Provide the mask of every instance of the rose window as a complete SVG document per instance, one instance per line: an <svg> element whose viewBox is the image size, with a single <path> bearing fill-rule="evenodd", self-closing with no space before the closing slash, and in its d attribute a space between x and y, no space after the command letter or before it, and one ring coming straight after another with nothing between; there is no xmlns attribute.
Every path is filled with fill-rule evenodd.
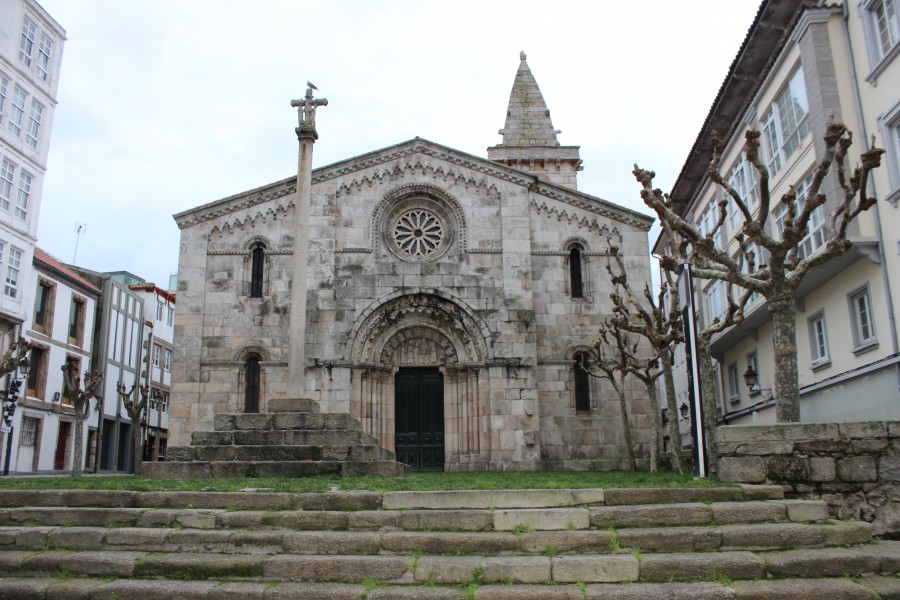
<svg viewBox="0 0 900 600"><path fill-rule="evenodd" d="M444 238L444 228L440 220L432 212L422 209L415 209L404 213L396 221L393 230L393 238L399 249L412 257L426 257L434 253L439 249Z"/></svg>

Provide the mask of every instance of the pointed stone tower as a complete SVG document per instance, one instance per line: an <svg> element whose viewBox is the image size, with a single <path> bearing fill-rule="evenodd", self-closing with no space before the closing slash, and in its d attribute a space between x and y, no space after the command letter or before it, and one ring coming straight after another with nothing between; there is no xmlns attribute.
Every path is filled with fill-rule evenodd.
<svg viewBox="0 0 900 600"><path fill-rule="evenodd" d="M487 148L489 160L529 172L546 181L577 190L577 172L583 169L578 146L561 146L557 138L558 130L554 129L550 118L550 114L537 83L526 61L526 53L520 52L520 63L511 92L504 128L498 131L503 137L503 142L499 145Z"/></svg>

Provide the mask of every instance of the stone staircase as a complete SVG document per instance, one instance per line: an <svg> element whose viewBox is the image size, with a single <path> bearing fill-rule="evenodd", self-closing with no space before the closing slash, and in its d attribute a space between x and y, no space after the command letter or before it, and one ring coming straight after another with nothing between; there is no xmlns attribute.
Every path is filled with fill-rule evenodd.
<svg viewBox="0 0 900 600"><path fill-rule="evenodd" d="M900 542L873 540L868 522L830 522L824 502L784 500L782 487L737 488L400 492L337 492L316 494L93 491L0 491L0 599L83 600L352 600L425 600L736 599L842 600L900 598Z"/></svg>
<svg viewBox="0 0 900 600"><path fill-rule="evenodd" d="M181 478L303 477L323 475L358 476L366 475L399 476L409 472L409 467L396 461L394 453L381 447L374 437L362 431L360 422L346 413L317 413L314 401L304 398L270 399L267 413L245 414L219 414L214 417L214 432L193 432L191 446L168 448L167 462L143 463L143 475L148 477Z"/></svg>

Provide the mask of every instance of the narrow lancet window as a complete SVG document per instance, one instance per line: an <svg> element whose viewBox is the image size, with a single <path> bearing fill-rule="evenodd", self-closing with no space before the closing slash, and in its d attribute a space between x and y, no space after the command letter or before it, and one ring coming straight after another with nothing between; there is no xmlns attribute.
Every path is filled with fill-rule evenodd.
<svg viewBox="0 0 900 600"><path fill-rule="evenodd" d="M252 249L251 260L251 277L250 294L251 298L261 298L263 295L263 275L265 263L265 250L261 245L257 245Z"/></svg>
<svg viewBox="0 0 900 600"><path fill-rule="evenodd" d="M575 410L580 413L585 412L590 412L591 408L590 389L590 377L588 373L589 363L589 358L585 353L581 352L574 355L574 375L575 397Z"/></svg>
<svg viewBox="0 0 900 600"><path fill-rule="evenodd" d="M569 253L570 285L570 294L572 298L584 298L583 287L582 256L582 250L577 247L572 247Z"/></svg>
<svg viewBox="0 0 900 600"><path fill-rule="evenodd" d="M247 358L245 365L245 398L244 413L259 413L260 386L260 372L261 372L259 355L252 355Z"/></svg>

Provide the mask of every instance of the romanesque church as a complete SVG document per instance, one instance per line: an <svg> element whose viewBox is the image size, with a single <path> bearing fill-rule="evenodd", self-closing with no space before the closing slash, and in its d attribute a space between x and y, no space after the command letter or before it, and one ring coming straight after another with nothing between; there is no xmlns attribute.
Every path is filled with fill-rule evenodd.
<svg viewBox="0 0 900 600"><path fill-rule="evenodd" d="M596 336L598 320L612 311L606 251L610 241L623 249L630 281L639 288L649 277L648 232L652 219L577 189L577 176L582 167L578 146L561 146L544 99L523 53L516 73L500 144L487 149L487 159L417 138L312 170L309 189L302 193L294 176L174 215L181 232L170 445L189 445L192 431L212 431L215 414L266 412L270 400L293 395L313 399L322 412L348 413L385 448L416 470L622 468L625 454L618 404L607 383L576 367ZM305 263L305 319L291 316L296 240L309 245ZM629 389L636 441L645 446L649 439L649 408L641 385ZM292 341L300 347L301 365L291 369ZM297 209L305 193L309 211Z"/></svg>

